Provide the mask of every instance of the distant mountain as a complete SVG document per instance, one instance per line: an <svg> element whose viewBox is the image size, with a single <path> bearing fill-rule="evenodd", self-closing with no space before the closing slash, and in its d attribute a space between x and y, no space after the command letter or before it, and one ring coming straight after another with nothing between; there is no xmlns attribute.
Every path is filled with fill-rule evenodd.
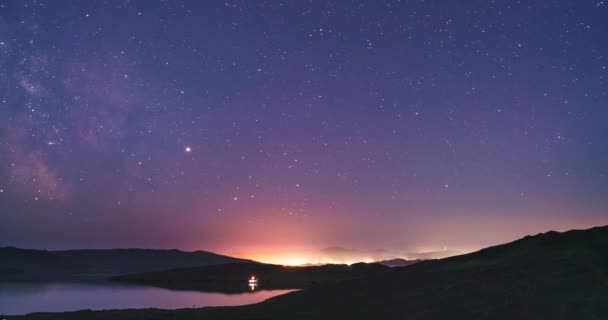
<svg viewBox="0 0 608 320"><path fill-rule="evenodd" d="M227 263L253 262L249 260L239 259L203 251L189 252L174 250L128 249L54 251L23 249L11 247L2 247L0 251L0 279L25 279L29 280L62 278L77 275L111 275L164 270L168 269L200 266Z"/></svg>
<svg viewBox="0 0 608 320"><path fill-rule="evenodd" d="M437 259L442 259L455 256L462 255L463 253L459 251L453 250L443 250L439 251L421 252L411 253L404 254L410 259L426 260Z"/></svg>
<svg viewBox="0 0 608 320"><path fill-rule="evenodd" d="M212 307L197 309L163 310L154 309L134 310L84 311L61 313L40 313L11 319L43 320L162 319L371 319L410 319L417 320L448 319L452 320L477 319L505 320L510 319L592 320L608 319L608 226L560 233L550 232L528 237L506 244L489 248L469 254L438 260L423 261L407 267L398 267L365 277L334 283L329 283L275 297L254 305L235 307Z"/></svg>
<svg viewBox="0 0 608 320"><path fill-rule="evenodd" d="M409 260L398 258L395 259L383 260L375 262L386 266L393 267L401 267L410 265L423 261L418 259L414 260Z"/></svg>
<svg viewBox="0 0 608 320"><path fill-rule="evenodd" d="M423 261L407 267L399 267L367 277L321 285L275 297L258 304L236 307L212 307L199 309L163 310L151 309L143 310L85 311L56 314L33 314L20 319L61 320L116 319L344 319L409 319L420 320L443 319L491 319L496 320L519 319L550 319L554 320L587 319L608 319L608 227L598 227L593 229L570 231L564 233L550 232L527 237L507 244L488 248L474 253L438 260Z"/></svg>
<svg viewBox="0 0 608 320"><path fill-rule="evenodd" d="M271 299L256 305L222 309L218 308L205 308L198 314L206 319L232 318L247 319L261 318L269 319L487 319L608 319L608 227L598 227L593 229L568 231L563 233L551 232L531 236L503 245L488 248L474 253L438 260L423 261L406 267L397 267L375 276L318 287L291 293Z"/></svg>
<svg viewBox="0 0 608 320"><path fill-rule="evenodd" d="M331 261L345 262L350 261L376 261L389 260L398 258L408 260L419 260L440 259L463 254L462 252L451 250L446 250L422 252L407 252L383 249L367 250L352 249L348 248L334 246L321 249L321 254L323 259Z"/></svg>

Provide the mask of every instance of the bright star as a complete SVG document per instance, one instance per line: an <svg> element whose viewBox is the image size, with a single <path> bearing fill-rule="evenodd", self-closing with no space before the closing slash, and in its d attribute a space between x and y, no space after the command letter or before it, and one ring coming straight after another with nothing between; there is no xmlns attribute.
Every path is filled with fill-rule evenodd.
<svg viewBox="0 0 608 320"><path fill-rule="evenodd" d="M186 147L185 150L185 152L190 153L192 151L191 147Z"/></svg>

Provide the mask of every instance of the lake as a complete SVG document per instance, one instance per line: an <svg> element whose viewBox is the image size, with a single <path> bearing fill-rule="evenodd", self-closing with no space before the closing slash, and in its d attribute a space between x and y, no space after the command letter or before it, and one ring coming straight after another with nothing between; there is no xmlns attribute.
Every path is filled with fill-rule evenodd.
<svg viewBox="0 0 608 320"><path fill-rule="evenodd" d="M70 282L48 283L4 283L0 282L0 314L9 315L21 315L34 312L52 312L73 311L85 309L97 310L110 309L141 308L151 308L172 309L211 306L229 306L250 304L260 302L271 297L289 292L294 290L262 290L246 293L231 294L191 291L179 291L145 286L120 284L104 282Z"/></svg>

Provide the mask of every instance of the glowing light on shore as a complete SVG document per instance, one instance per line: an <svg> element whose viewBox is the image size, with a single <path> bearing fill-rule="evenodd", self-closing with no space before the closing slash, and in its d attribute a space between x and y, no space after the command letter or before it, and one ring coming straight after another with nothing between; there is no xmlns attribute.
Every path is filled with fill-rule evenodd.
<svg viewBox="0 0 608 320"><path fill-rule="evenodd" d="M248 281L248 285L251 291L253 291L257 288L258 284L258 280L255 276L251 276L249 280Z"/></svg>

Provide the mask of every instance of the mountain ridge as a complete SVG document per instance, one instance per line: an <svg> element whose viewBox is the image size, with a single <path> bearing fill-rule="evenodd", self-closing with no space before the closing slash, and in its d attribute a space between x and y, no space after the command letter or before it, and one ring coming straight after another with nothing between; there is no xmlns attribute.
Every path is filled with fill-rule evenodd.
<svg viewBox="0 0 608 320"><path fill-rule="evenodd" d="M406 267L396 267L372 276L316 286L272 298L258 304L236 307L211 307L196 309L163 310L155 309L133 310L89 311L33 314L15 319L55 320L150 319L334 319L413 319L420 320L443 319L491 319L495 320L520 319L581 319L598 320L608 318L608 229L608 225L585 230L573 230L561 233L549 232L525 237L506 244L494 246L472 253L438 260L423 261Z"/></svg>
<svg viewBox="0 0 608 320"><path fill-rule="evenodd" d="M23 249L15 247L0 247L0 261L4 262L0 266L0 279L31 280L62 278L84 274L89 275L124 274L128 273L157 271L183 267L191 267L227 263L255 263L254 261L230 257L200 250L189 252L173 249L142 249L136 248L60 250L56 251L31 249Z"/></svg>

